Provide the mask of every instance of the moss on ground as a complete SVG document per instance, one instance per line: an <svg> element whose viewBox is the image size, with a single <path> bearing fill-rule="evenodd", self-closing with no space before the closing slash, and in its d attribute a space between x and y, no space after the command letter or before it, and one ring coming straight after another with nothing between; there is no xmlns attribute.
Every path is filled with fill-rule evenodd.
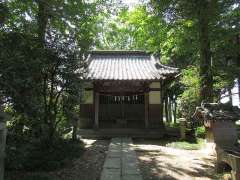
<svg viewBox="0 0 240 180"><path fill-rule="evenodd" d="M197 139L195 140L197 141L175 141L167 143L166 146L169 147L180 149L189 150L197 150L201 149L204 145L204 139L199 138Z"/></svg>

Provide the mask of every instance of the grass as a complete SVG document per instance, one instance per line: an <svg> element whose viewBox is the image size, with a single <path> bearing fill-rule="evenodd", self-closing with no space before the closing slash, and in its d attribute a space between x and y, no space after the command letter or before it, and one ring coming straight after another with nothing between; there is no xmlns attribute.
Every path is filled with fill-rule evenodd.
<svg viewBox="0 0 240 180"><path fill-rule="evenodd" d="M201 138L189 137L185 140L184 141L179 139L175 137L174 137L164 136L166 137L159 139L161 140L147 140L147 143L144 139L138 138L134 139L134 143L137 144L151 144L153 145L164 146L178 149L191 150L198 150L204 147L205 143L204 139Z"/></svg>
<svg viewBox="0 0 240 180"><path fill-rule="evenodd" d="M197 141L177 141L171 142L166 144L167 147L178 148L176 149L192 150L198 150L202 148L204 144L204 139L199 138L197 139L195 140Z"/></svg>

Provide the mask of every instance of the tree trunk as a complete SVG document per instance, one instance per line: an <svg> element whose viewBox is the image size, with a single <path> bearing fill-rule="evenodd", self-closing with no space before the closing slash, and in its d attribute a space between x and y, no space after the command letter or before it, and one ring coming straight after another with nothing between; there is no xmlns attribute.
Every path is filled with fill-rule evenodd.
<svg viewBox="0 0 240 180"><path fill-rule="evenodd" d="M0 103L0 180L4 180L4 157L5 153L6 139L7 130L6 126L5 117L1 103L1 100Z"/></svg>
<svg viewBox="0 0 240 180"><path fill-rule="evenodd" d="M177 116L176 118L177 113L177 109L176 96L174 99L174 109L173 114L174 120L174 124L176 124L176 122Z"/></svg>
<svg viewBox="0 0 240 180"><path fill-rule="evenodd" d="M229 103L232 105L233 104L232 93L230 86L228 89L229 101Z"/></svg>
<svg viewBox="0 0 240 180"><path fill-rule="evenodd" d="M15 133L21 136L23 136L24 122L23 122L25 117L23 116L25 115L19 115L18 118L15 123L14 130Z"/></svg>
<svg viewBox="0 0 240 180"><path fill-rule="evenodd" d="M238 98L239 96L238 102L240 106L240 79L239 77L237 81L238 85Z"/></svg>
<svg viewBox="0 0 240 180"><path fill-rule="evenodd" d="M6 122L0 122L0 180L4 180L4 158L5 152L6 140L6 136L7 130L5 126L6 126L5 123Z"/></svg>
<svg viewBox="0 0 240 180"><path fill-rule="evenodd" d="M77 122L78 121L74 120L73 125L72 139L74 141L78 140L77 139Z"/></svg>
<svg viewBox="0 0 240 180"><path fill-rule="evenodd" d="M52 145L55 139L55 134L56 128L55 130L54 124L50 123L49 126L49 130L48 134L49 132L48 137L48 141L50 145Z"/></svg>
<svg viewBox="0 0 240 180"><path fill-rule="evenodd" d="M38 5L38 13L37 17L38 25L38 36L40 44L40 45L44 47L45 41L45 37L47 25L48 21L47 0L39 0L37 1Z"/></svg>
<svg viewBox="0 0 240 180"><path fill-rule="evenodd" d="M160 118L160 124L163 125L164 124L163 119L163 111L164 113L163 105L163 99L161 99L160 107L159 112L160 110L160 115L159 120Z"/></svg>
<svg viewBox="0 0 240 180"><path fill-rule="evenodd" d="M168 106L168 115L169 123L172 123L172 99L169 95Z"/></svg>
<svg viewBox="0 0 240 180"><path fill-rule="evenodd" d="M238 87L238 93L239 101L238 102L240 106L240 74L238 74L238 81L237 79ZM237 51L237 64L239 68L240 66L240 51ZM240 45L240 34L237 34L236 37L236 43L239 48Z"/></svg>
<svg viewBox="0 0 240 180"><path fill-rule="evenodd" d="M164 112L163 108L164 98L163 100L164 94L163 96L164 90L162 86L163 85L161 81L161 84L160 89L161 87L160 94L160 107L159 112L160 110L160 115L159 120L160 118L160 124L163 125L164 124L163 121L163 112Z"/></svg>
<svg viewBox="0 0 240 180"><path fill-rule="evenodd" d="M199 31L200 51L200 73L199 71L200 79L200 101L208 102L212 102L213 100L213 79L212 70L211 55L210 50L209 29L209 6L210 2L206 0L197 1L199 2L199 10L198 17Z"/></svg>
<svg viewBox="0 0 240 180"><path fill-rule="evenodd" d="M40 136L42 136L42 138L41 138L43 142L48 141L50 141L50 136L52 136L51 129L52 128L50 123L52 123L48 121L51 119L51 114L49 110L48 96L47 91L48 93L48 88L47 83L48 85L48 79L47 72L45 72L45 75L43 79L43 93L44 103L45 107L44 108L43 120L42 125L46 125L46 127L43 126L42 132ZM47 0L38 0L37 3L38 7L37 22L38 30L37 28L38 40L41 48L44 49L45 45L45 37L48 19L47 6ZM45 128L47 127L48 129Z"/></svg>

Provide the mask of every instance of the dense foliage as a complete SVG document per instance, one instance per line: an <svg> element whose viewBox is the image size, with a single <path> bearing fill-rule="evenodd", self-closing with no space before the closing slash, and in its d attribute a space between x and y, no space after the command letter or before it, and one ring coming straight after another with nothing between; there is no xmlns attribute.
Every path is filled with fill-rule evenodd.
<svg viewBox="0 0 240 180"><path fill-rule="evenodd" d="M170 107L173 112L177 105L178 115L190 119L195 107L203 101L219 102L221 95L233 87L235 79L239 79L240 45L239 41L240 37L239 32L240 28L239 23L239 16L240 10L238 1L184 1L166 0L162 1L152 1L138 6L133 9L122 8L118 15L107 20L100 32L101 36L98 49L134 49L147 50L161 56L162 63L178 67L182 71L179 83L176 84L167 90L169 98L165 100L165 107ZM171 119L171 112L168 119ZM169 106L168 103L173 104Z"/></svg>
<svg viewBox="0 0 240 180"><path fill-rule="evenodd" d="M202 101L210 101L219 102L222 94L232 88L236 79L240 83L240 3L235 0L156 0L144 1L134 8L130 8L119 1L111 0L82 1L76 0L67 1L63 0L3 0L0 4L0 101L8 115L7 123L9 132L7 146L8 154L7 163L10 169L42 169L42 163L46 163L46 159L39 159L44 154L66 154L65 150L69 152L82 144L68 144L64 138L71 134L71 139L76 140L77 125L82 86L80 78L85 71L87 50L94 49L114 50L118 49L139 50L146 50L160 57L163 64L178 67L181 73L176 82L168 85L164 95L166 121L170 123L173 118L176 123L176 117L184 117L189 120L195 109ZM57 161L62 162L66 156L59 159L59 156L52 156L49 167ZM57 151L62 147L67 147L62 151ZM16 157L23 152L25 153L20 157ZM37 159L35 164L30 160ZM198 132L203 134L202 129Z"/></svg>
<svg viewBox="0 0 240 180"><path fill-rule="evenodd" d="M77 141L77 124L79 108L79 104L81 100L81 83L80 78L85 70L85 60L87 56L87 52L93 45L96 32L96 24L98 17L98 12L101 11L103 2L86 3L81 1L66 1L44 0L33 1L29 0L23 1L15 0L0 2L0 5L0 95L1 104L3 104L8 115L7 122L8 131L7 142L7 152L6 167L9 169L28 169L26 170L54 169L62 165L66 158L72 158L80 155L82 150L82 146L81 142ZM71 139L77 142L69 142L68 133L72 135Z"/></svg>
<svg viewBox="0 0 240 180"><path fill-rule="evenodd" d="M61 2L57 1L41 1L8 1L1 4L3 11L3 21L1 26L0 43L1 50L0 59L1 74L0 79L2 99L6 106L13 116L11 124L13 129L18 129L19 133L26 131L33 137L40 138L43 140L52 141L58 133L64 131L66 127L60 131L62 122L67 119L70 124L76 124L71 122L77 120L69 115L74 116L78 111L76 106L80 100L81 89L80 78L84 71L86 52L92 45L94 36L98 9L98 3L93 3L89 4L78 1L65 1Z"/></svg>
<svg viewBox="0 0 240 180"><path fill-rule="evenodd" d="M10 171L13 170L41 171L52 171L68 165L71 160L80 157L83 151L83 144L77 141L73 141L63 140L60 139L56 141L48 148L43 144L36 141L31 140L26 136L11 135L13 136L9 136L6 152L7 152L6 161L6 170Z"/></svg>

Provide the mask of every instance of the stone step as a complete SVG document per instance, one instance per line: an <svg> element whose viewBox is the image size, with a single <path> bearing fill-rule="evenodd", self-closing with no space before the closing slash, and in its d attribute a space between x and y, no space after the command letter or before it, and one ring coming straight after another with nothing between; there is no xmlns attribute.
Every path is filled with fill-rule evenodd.
<svg viewBox="0 0 240 180"><path fill-rule="evenodd" d="M117 137L123 137L142 138L160 138L167 134L169 134L162 128L160 129L96 129L98 130L90 129L79 129L78 134L80 136L84 138L91 138L104 137L108 138ZM173 132L172 134L174 134ZM176 134L177 136L177 133Z"/></svg>

